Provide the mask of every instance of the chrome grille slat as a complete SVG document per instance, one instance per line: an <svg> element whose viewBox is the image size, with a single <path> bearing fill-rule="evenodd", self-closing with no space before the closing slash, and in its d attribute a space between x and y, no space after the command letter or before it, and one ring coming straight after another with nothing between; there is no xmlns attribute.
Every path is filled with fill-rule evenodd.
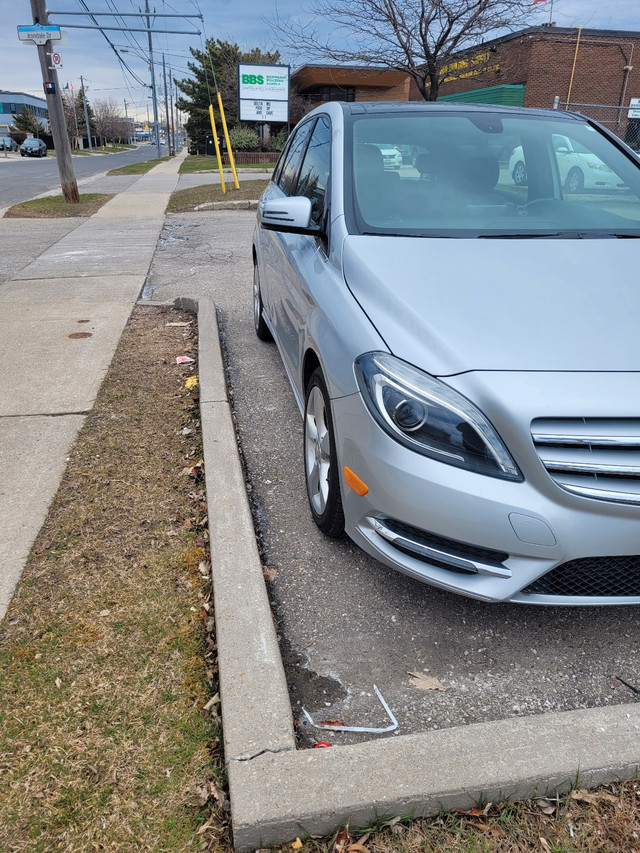
<svg viewBox="0 0 640 853"><path fill-rule="evenodd" d="M588 418L556 419L547 418L533 420L531 434L539 457L552 479L561 487L573 494L592 499L636 505L640 505L640 419L616 419Z"/></svg>

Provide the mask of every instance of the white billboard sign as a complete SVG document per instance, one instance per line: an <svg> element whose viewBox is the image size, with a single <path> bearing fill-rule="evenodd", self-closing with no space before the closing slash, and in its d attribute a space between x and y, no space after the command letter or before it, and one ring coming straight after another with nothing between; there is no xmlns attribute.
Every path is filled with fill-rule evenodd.
<svg viewBox="0 0 640 853"><path fill-rule="evenodd" d="M239 116L241 121L276 122L288 122L289 86L289 66L263 65L238 63Z"/></svg>

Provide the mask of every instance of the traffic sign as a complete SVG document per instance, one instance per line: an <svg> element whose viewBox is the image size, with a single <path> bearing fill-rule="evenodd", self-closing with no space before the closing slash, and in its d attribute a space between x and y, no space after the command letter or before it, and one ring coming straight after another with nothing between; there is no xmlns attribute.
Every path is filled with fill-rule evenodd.
<svg viewBox="0 0 640 853"><path fill-rule="evenodd" d="M63 68L62 58L60 52L52 51L50 55L50 63L49 70L57 70Z"/></svg>
<svg viewBox="0 0 640 853"><path fill-rule="evenodd" d="M49 25L45 26L38 24L22 26L17 27L18 36L19 40L26 42L31 42L37 45L44 45L48 40L57 41L62 39L62 34L60 26L54 25Z"/></svg>

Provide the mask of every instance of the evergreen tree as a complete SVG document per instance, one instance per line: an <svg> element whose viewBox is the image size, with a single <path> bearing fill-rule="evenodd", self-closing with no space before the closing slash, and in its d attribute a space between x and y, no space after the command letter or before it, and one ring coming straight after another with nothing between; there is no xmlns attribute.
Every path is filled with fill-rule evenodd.
<svg viewBox="0 0 640 853"><path fill-rule="evenodd" d="M177 109L188 114L186 128L194 150L204 151L206 138L212 134L209 116L209 104L213 103L219 137L223 135L220 125L216 91L212 72L213 68L222 100L228 127L233 129L238 123L237 63L276 64L280 59L280 54L276 51L266 53L257 48L243 52L238 45L210 37L206 43L204 51L190 48L194 59L187 64L194 77L175 81L183 96L177 99Z"/></svg>
<svg viewBox="0 0 640 853"><path fill-rule="evenodd" d="M46 132L44 124L37 118L32 110L26 105L20 113L16 115L13 121L13 126L16 130L40 136Z"/></svg>

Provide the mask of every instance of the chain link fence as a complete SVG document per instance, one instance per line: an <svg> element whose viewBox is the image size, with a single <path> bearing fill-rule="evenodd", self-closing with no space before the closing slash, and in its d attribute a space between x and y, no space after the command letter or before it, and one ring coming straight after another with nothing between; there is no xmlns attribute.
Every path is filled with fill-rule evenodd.
<svg viewBox="0 0 640 853"><path fill-rule="evenodd" d="M595 104L572 102L564 102L556 97L553 107L560 110L569 110L581 113L603 125L619 137L635 150L640 152L640 119L628 118L629 106Z"/></svg>

